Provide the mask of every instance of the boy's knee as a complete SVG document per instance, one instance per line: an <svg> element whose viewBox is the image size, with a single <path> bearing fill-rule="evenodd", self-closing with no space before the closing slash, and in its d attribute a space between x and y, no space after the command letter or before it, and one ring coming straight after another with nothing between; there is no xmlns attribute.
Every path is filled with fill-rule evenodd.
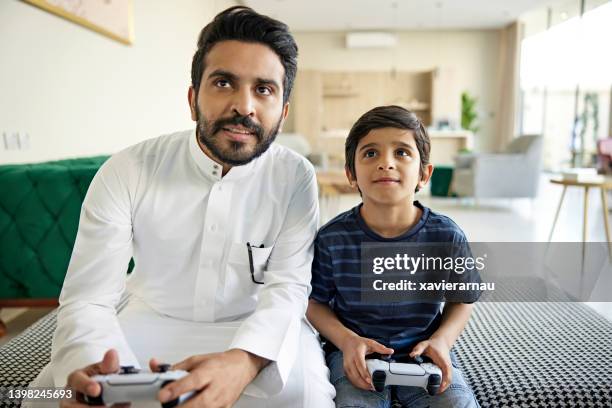
<svg viewBox="0 0 612 408"><path fill-rule="evenodd" d="M433 399L439 399L440 404L436 403L430 406L433 408L438 407L450 407L471 408L475 408L479 407L472 390L467 383L461 370L454 366L453 367L453 378L451 383L445 392Z"/></svg>
<svg viewBox="0 0 612 408"><path fill-rule="evenodd" d="M478 408L479 406L472 391L468 386L461 384L451 384L445 392L433 398L434 403L427 405L431 408L445 408L449 407L466 408Z"/></svg>
<svg viewBox="0 0 612 408"><path fill-rule="evenodd" d="M335 402L337 408L379 408L388 407L390 394L387 388L382 392L377 392L364 390L354 387L346 377L344 377L337 380L334 385L336 392L336 397Z"/></svg>

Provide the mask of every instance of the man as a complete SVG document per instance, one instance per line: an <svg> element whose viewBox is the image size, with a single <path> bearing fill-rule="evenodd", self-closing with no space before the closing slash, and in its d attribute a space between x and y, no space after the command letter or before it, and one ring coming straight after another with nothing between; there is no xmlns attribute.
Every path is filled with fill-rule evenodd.
<svg viewBox="0 0 612 408"><path fill-rule="evenodd" d="M50 374L56 387L67 385L82 393L97 396L101 387L90 378L95 374L116 372L120 365L144 366L151 357L150 368L156 370L160 362L180 362L172 367L189 371L190 375L163 388L157 396L162 403L188 391L200 391L187 405L211 407L242 406L333 406L334 393L315 334L303 318L309 293L312 244L317 228L318 210L314 171L304 158L272 143L288 112L288 101L297 67L297 47L286 25L243 7L234 7L222 12L202 30L193 60L189 104L197 129L151 139L111 156L94 178L84 201L77 238L61 296L51 362L36 381L36 385L48 384ZM126 285L131 297L119 315L115 311L126 288L125 267L132 256L136 266ZM66 406L81 406L74 400L61 403Z"/></svg>

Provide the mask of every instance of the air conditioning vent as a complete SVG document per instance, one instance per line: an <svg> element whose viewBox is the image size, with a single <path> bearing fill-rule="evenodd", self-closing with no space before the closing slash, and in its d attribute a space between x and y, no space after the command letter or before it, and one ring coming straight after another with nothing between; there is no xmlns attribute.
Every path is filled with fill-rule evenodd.
<svg viewBox="0 0 612 408"><path fill-rule="evenodd" d="M346 48L391 48L397 46L398 40L396 35L384 32L351 32L346 34Z"/></svg>

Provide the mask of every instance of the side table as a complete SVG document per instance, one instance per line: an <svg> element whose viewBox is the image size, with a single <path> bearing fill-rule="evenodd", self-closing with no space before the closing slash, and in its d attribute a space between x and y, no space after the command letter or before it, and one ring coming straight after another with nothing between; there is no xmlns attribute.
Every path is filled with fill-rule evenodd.
<svg viewBox="0 0 612 408"><path fill-rule="evenodd" d="M564 178L554 178L550 180L551 183L563 186L562 194L555 215L552 227L550 232L548 241L551 242L553 234L564 198L568 186L584 187L583 231L582 238L583 243L587 242L588 222L588 213L589 191L592 188L600 188L603 214L607 245L610 258L612 260L612 250L610 246L611 240L609 223L607 197L607 191L612 189L612 178L605 177L601 177L590 180L583 181Z"/></svg>

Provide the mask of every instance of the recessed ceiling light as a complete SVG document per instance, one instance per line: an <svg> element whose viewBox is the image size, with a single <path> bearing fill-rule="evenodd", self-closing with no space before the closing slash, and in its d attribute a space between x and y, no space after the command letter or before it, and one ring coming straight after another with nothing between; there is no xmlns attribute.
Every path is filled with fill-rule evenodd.
<svg viewBox="0 0 612 408"><path fill-rule="evenodd" d="M562 20L567 20L568 16L569 15L565 12L561 12L560 16Z"/></svg>

